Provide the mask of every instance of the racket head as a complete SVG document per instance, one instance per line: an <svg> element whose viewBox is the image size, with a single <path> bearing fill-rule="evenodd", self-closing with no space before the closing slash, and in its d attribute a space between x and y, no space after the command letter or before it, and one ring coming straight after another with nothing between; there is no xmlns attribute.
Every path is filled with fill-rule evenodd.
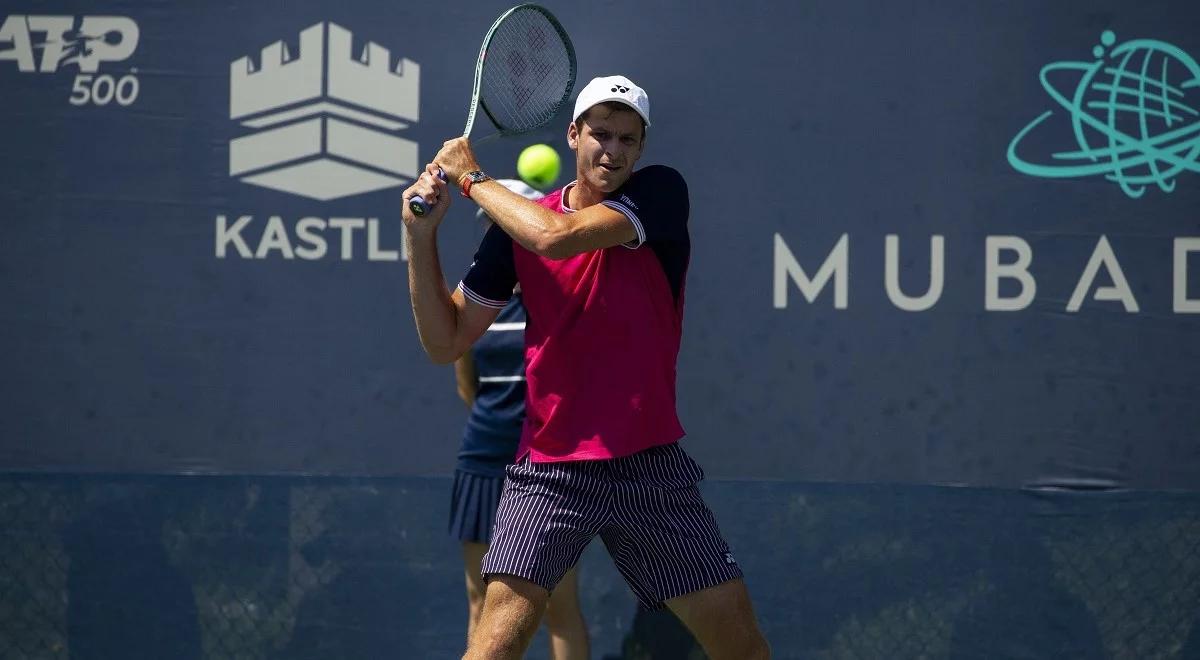
<svg viewBox="0 0 1200 660"><path fill-rule="evenodd" d="M553 14L540 5L525 3L511 8L499 17L485 36L476 69L476 100L502 135L515 135L538 129L550 122L569 101L576 81L577 63L574 48L565 30ZM464 134L469 134L473 116Z"/></svg>

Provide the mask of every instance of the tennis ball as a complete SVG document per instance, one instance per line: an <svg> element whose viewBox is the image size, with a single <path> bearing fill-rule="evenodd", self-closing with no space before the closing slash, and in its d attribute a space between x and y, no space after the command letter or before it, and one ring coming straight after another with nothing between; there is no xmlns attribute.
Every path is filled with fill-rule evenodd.
<svg viewBox="0 0 1200 660"><path fill-rule="evenodd" d="M525 148L520 154L517 163L517 170L520 177L527 183L535 188L544 189L548 188L554 184L559 176L561 165L560 158L556 150L545 144L536 144Z"/></svg>

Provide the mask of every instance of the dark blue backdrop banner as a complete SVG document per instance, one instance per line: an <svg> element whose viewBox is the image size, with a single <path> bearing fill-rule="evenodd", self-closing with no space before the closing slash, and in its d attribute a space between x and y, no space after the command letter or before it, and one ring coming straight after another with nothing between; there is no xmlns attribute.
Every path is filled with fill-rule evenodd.
<svg viewBox="0 0 1200 660"><path fill-rule="evenodd" d="M691 184L693 241L678 397L690 447L713 477L1098 488L1195 489L1200 479L1200 42L1200 5L1191 1L696 3L548 3L575 40L582 78L623 72L649 90L655 115L643 162L675 165ZM7 1L0 13L0 118L5 126L0 173L0 361L0 469L13 470L419 475L449 472L464 417L448 369L431 365L419 349L409 308L399 215L399 192L445 139L461 131L479 39L505 3L398 3L373 0L272 3L35 2ZM469 202L458 200L440 236L448 282L456 284L481 234ZM479 150L489 172L510 175L519 149L532 141L549 141L567 158L564 117L530 139L493 142Z"/></svg>

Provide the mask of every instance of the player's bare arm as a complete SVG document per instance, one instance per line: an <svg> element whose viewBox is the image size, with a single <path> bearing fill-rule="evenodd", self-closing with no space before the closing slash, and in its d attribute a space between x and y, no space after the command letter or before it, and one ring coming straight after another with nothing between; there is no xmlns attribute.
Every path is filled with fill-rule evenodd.
<svg viewBox="0 0 1200 660"><path fill-rule="evenodd" d="M403 194L402 216L407 237L410 297L419 337L424 349L434 363L447 364L462 356L492 323L499 311L467 300L459 290L450 293L444 281L437 246L437 229L450 205L449 187L435 175L437 168L431 165ZM421 217L414 216L407 202L415 195L420 195L431 202L430 211Z"/></svg>
<svg viewBox="0 0 1200 660"><path fill-rule="evenodd" d="M509 190L495 181L485 181L471 186L470 196L514 240L535 254L553 259L562 259L582 253L628 243L637 238L636 230L627 218L619 212L597 203L598 199L588 206L568 215L558 214ZM436 165L441 167L449 182L457 182L464 174L481 169L466 138L456 138L446 142L435 158Z"/></svg>

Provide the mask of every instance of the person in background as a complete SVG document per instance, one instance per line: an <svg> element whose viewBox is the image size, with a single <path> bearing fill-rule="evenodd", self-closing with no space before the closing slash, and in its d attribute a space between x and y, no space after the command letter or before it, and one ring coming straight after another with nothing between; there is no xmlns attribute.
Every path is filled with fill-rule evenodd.
<svg viewBox="0 0 1200 660"><path fill-rule="evenodd" d="M473 633L481 613L486 589L481 568L482 559L487 550L503 485L506 467L515 458L525 414L524 337L526 313L518 286L507 304L472 349L454 363L458 394L470 410L459 452L451 499L449 531L462 544L469 612L468 637ZM586 660L589 656L588 633L579 605L577 570L573 568L556 587L550 597L544 618L553 660ZM530 199L540 199L542 194L520 181L505 179L500 182L510 189ZM490 228L491 222L481 210L479 214Z"/></svg>

